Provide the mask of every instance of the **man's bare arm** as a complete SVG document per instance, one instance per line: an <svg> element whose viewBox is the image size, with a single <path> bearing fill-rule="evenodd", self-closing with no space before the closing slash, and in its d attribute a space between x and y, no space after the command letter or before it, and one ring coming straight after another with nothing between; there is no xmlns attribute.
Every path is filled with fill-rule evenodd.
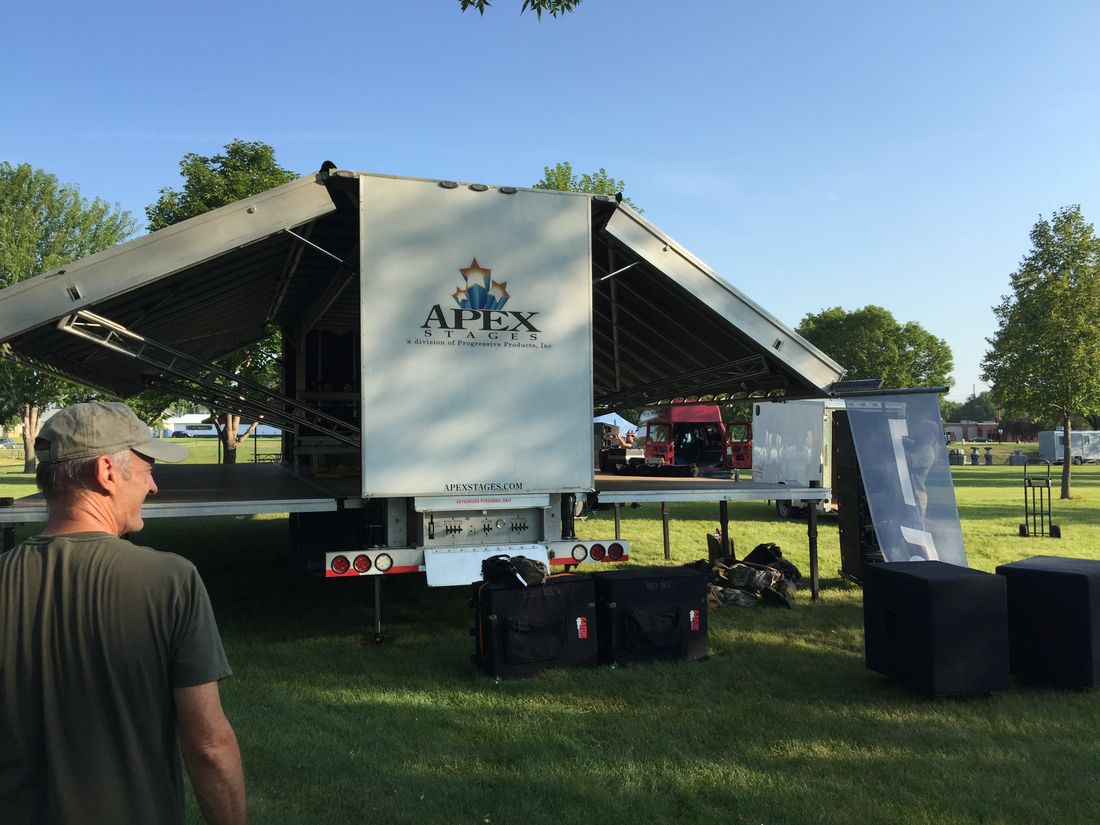
<svg viewBox="0 0 1100 825"><path fill-rule="evenodd" d="M234 731L223 711L217 681L206 684L174 690L181 753L204 818L209 825L245 825L247 821L246 796L241 755Z"/></svg>

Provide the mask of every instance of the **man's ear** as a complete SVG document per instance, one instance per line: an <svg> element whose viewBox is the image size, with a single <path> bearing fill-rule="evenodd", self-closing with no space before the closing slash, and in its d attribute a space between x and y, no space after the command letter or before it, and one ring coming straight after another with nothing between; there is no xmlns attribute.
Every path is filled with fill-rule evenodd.
<svg viewBox="0 0 1100 825"><path fill-rule="evenodd" d="M121 480L121 467L108 455L97 457L95 467L95 480L100 493L109 494L114 491Z"/></svg>

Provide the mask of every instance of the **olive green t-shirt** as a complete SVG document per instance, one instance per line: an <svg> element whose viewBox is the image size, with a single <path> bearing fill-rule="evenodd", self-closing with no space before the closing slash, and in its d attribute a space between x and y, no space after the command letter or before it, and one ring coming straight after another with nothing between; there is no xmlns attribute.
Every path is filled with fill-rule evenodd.
<svg viewBox="0 0 1100 825"><path fill-rule="evenodd" d="M102 532L33 538L0 557L0 819L5 823L63 824L183 823L183 787L172 689L216 682L230 673L206 590L194 566L182 557L141 547Z"/></svg>

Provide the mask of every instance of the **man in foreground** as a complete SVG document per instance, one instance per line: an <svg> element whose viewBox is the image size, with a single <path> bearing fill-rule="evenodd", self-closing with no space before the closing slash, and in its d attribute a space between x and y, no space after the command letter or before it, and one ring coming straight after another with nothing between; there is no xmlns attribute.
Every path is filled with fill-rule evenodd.
<svg viewBox="0 0 1100 825"><path fill-rule="evenodd" d="M141 507L146 495L158 492L152 473L154 460L181 461L189 452L184 447L151 438L149 430L125 404L96 402L70 406L48 419L35 443L38 485L46 498L48 517L43 532L0 557L0 818L5 823L184 823L181 751L203 814L209 823L245 823L247 818L242 764L235 734L222 709L217 681L231 674L204 585L192 564L179 556L134 545L120 536L142 529Z"/></svg>

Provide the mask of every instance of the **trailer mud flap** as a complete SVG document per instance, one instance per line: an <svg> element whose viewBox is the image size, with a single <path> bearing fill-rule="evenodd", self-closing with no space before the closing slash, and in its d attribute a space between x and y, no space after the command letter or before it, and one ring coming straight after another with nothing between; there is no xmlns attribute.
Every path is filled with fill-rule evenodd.
<svg viewBox="0 0 1100 825"><path fill-rule="evenodd" d="M549 565L548 551L545 545L533 544L520 544L427 549L424 550L424 563L427 582L429 587L463 585L467 585L481 580L482 562L489 557L502 554L509 555L522 555Z"/></svg>

